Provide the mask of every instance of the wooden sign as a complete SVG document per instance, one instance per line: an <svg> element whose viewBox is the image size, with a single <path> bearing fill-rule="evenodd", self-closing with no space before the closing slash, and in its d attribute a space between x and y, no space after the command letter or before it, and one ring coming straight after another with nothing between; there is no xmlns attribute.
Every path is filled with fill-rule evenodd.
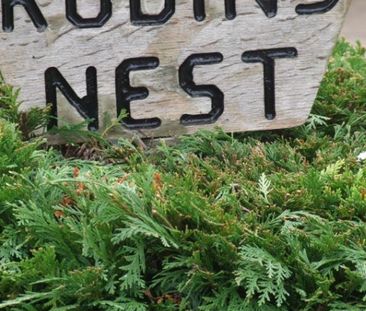
<svg viewBox="0 0 366 311"><path fill-rule="evenodd" d="M163 0L2 0L0 44L0 68L7 82L21 89L21 98L24 107L52 105L52 113L59 118L51 122L50 127L58 126L66 122L80 122L86 119L93 119L89 130L102 129L105 113L114 118L124 111L128 113L121 125L121 133L132 131L148 137L161 137L194 132L199 129L220 126L229 132L284 128L303 124L308 117L333 47L339 33L349 0Z"/></svg>

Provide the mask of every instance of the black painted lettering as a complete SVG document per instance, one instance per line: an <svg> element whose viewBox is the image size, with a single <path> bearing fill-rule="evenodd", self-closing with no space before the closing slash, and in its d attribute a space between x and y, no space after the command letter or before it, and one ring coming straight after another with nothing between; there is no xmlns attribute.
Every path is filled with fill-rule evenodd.
<svg viewBox="0 0 366 311"><path fill-rule="evenodd" d="M181 117L181 124L186 125L198 125L215 123L224 112L224 94L216 85L196 85L194 81L193 72L195 66L202 65L208 65L221 63L223 60L223 55L220 53L206 53L204 54L196 54L189 56L181 66L179 70L179 77L180 85L187 93L193 97L210 97L212 104L212 109L208 114L192 115L186 114Z"/></svg>
<svg viewBox="0 0 366 311"><path fill-rule="evenodd" d="M194 15L196 20L198 21L202 21L206 18L205 7L205 0L194 0L193 5Z"/></svg>
<svg viewBox="0 0 366 311"><path fill-rule="evenodd" d="M169 21L170 18L174 15L175 11L175 0L165 0L164 8L160 13L156 15L152 15L144 14L142 10L141 3L142 0L130 0L130 8L131 20L132 24L136 25L145 26L159 25L164 24Z"/></svg>
<svg viewBox="0 0 366 311"><path fill-rule="evenodd" d="M325 13L333 9L339 1L340 0L324 0L324 1L307 4L299 4L296 8L296 12L300 15L304 15L321 14Z"/></svg>
<svg viewBox="0 0 366 311"><path fill-rule="evenodd" d="M34 0L2 0L2 27L5 32L12 32L14 29L14 7L17 5L22 5L30 17L34 25L39 32L45 31L48 25L38 6Z"/></svg>
<svg viewBox="0 0 366 311"><path fill-rule="evenodd" d="M57 68L52 67L46 70L45 74L46 90L46 100L47 104L51 104L51 114L54 118L50 122L48 128L50 129L58 125L57 120L58 113L57 104L57 90L58 88L68 101L78 112L84 119L92 120L89 126L89 130L96 130L99 128L98 107L97 80L97 73L95 67L89 67L86 72L86 81L87 95L82 98L79 97L62 75Z"/></svg>
<svg viewBox="0 0 366 311"><path fill-rule="evenodd" d="M106 24L107 21L111 18L112 14L112 4L111 0L100 0L101 2L100 11L96 18L84 18L78 13L77 4L77 0L66 0L66 16L69 21L74 25L80 28L94 28L101 27Z"/></svg>
<svg viewBox="0 0 366 311"><path fill-rule="evenodd" d="M276 16L277 15L278 5L278 0L256 0L256 1L262 9L266 15L267 17L271 18Z"/></svg>
<svg viewBox="0 0 366 311"><path fill-rule="evenodd" d="M276 107L275 84L275 59L284 58L292 58L297 57L298 53L295 48L281 48L277 49L272 49L264 50L250 51L243 53L242 57L242 61L248 63L262 63L264 68L264 83L265 105L265 117L269 120L275 119L276 115Z"/></svg>
<svg viewBox="0 0 366 311"><path fill-rule="evenodd" d="M148 89L144 87L131 87L129 75L133 71L156 69L159 65L159 59L155 57L144 57L142 58L132 58L124 61L116 68L116 87L117 109L117 115L119 116L124 109L127 112L128 116L122 120L122 125L128 129L133 130L155 128L159 127L162 121L158 118L142 119L134 119L131 115L131 101L147 99L149 93Z"/></svg>
<svg viewBox="0 0 366 311"><path fill-rule="evenodd" d="M205 4L205 0L194 0L193 5L194 16L197 21L203 21L206 17ZM236 0L225 0L225 14L227 19L231 20L235 19L237 15L236 10Z"/></svg>

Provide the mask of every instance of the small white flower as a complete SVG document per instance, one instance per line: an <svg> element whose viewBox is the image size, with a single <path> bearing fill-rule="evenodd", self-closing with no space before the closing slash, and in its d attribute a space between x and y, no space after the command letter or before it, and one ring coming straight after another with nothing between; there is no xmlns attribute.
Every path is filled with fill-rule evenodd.
<svg viewBox="0 0 366 311"><path fill-rule="evenodd" d="M360 162L362 162L366 160L366 151L364 152L362 152L362 153L358 155L357 160Z"/></svg>

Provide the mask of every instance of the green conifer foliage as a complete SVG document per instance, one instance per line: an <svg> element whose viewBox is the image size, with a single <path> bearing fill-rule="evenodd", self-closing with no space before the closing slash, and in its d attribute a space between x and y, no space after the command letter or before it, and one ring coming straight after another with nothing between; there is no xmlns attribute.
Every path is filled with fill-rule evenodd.
<svg viewBox="0 0 366 311"><path fill-rule="evenodd" d="M202 131L192 136L182 137L173 147L161 142L157 147L145 150L125 139L113 145L102 139L94 141L94 156L87 159L64 157L62 153L35 139L23 141L34 136L34 129L43 128L45 118L30 122L31 126L20 125L15 92L7 84L2 86L0 104L7 103L0 115L0 311L100 311L190 310L213 311L366 311L366 162L357 161L357 156L366 149L366 67L365 50L359 46L353 47L341 40L336 48L312 114L306 125L291 130L235 135L226 134L218 129L212 132Z"/></svg>

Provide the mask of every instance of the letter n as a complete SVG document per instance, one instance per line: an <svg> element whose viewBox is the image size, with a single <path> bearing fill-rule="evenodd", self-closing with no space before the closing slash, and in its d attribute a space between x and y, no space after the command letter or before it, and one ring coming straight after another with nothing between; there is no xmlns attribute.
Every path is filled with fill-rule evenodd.
<svg viewBox="0 0 366 311"><path fill-rule="evenodd" d="M97 81L97 73L95 67L89 67L86 72L86 82L87 96L80 98L71 87L62 75L57 68L52 67L46 70L45 75L46 97L46 102L51 105L51 115L53 117L48 126L49 129L58 126L57 115L58 117L57 90L58 88L67 100L85 120L92 120L88 127L90 131L99 129L98 106Z"/></svg>

